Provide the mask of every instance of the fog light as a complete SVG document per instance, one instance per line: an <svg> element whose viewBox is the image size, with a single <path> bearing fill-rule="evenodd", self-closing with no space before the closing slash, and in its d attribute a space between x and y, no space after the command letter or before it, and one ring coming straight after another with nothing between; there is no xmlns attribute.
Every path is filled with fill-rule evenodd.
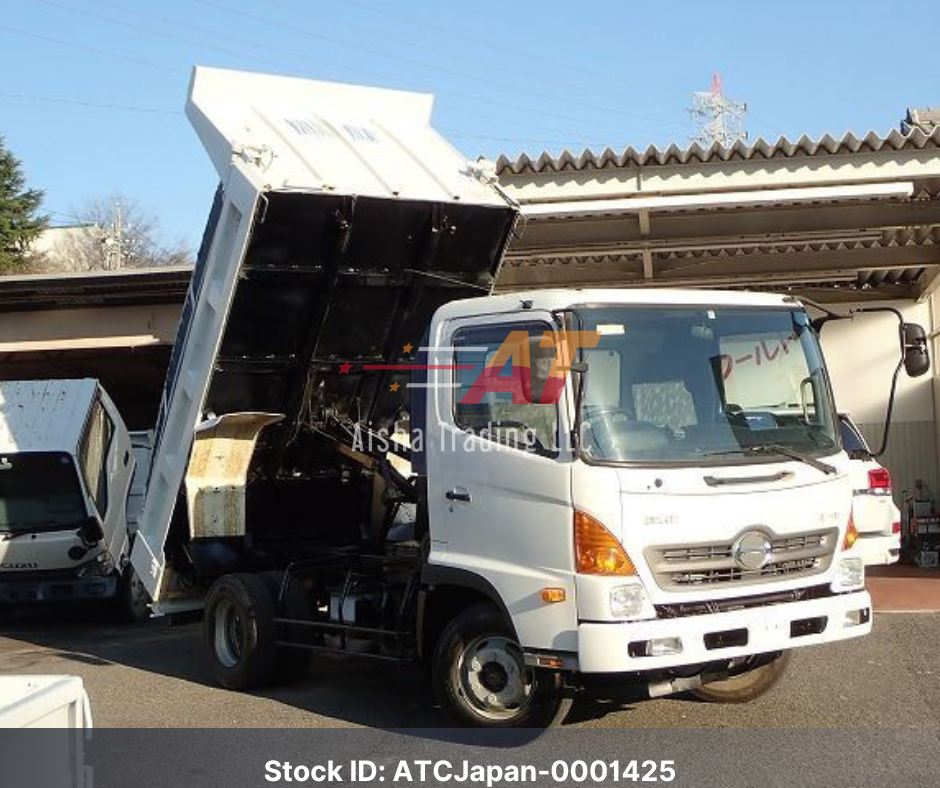
<svg viewBox="0 0 940 788"><path fill-rule="evenodd" d="M651 657L664 656L678 654L682 652L682 643L681 638L675 637L663 638L652 639L647 642L646 654Z"/></svg>
<svg viewBox="0 0 940 788"><path fill-rule="evenodd" d="M614 587L610 592L610 609L613 617L618 618L636 619L642 617L651 617L643 585L632 584Z"/></svg>
<svg viewBox="0 0 940 788"><path fill-rule="evenodd" d="M836 579L833 583L833 589L839 591L863 587L865 580L864 563L862 558L858 557L844 558L838 562L837 567Z"/></svg>

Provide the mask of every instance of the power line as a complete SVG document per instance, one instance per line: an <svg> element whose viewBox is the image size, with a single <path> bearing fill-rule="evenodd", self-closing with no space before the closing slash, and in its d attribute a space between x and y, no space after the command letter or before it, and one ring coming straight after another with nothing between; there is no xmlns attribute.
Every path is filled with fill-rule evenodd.
<svg viewBox="0 0 940 788"><path fill-rule="evenodd" d="M51 0L36 0L34 1L78 15L141 32L153 36L184 43L193 46L214 51L228 56L255 62L268 66L273 65L279 68L291 67L285 63L263 58L254 57L237 51L163 32L130 22L119 20L109 16L77 8Z"/></svg>
<svg viewBox="0 0 940 788"><path fill-rule="evenodd" d="M43 41L108 57L176 74L185 73L185 71L142 59L113 52L86 45L60 39L0 24L0 30Z"/></svg>
<svg viewBox="0 0 940 788"><path fill-rule="evenodd" d="M159 108L97 102L61 97L16 93L0 92L0 98L5 98L46 103L64 104L99 109L104 109L178 116L182 115L182 111Z"/></svg>
<svg viewBox="0 0 940 788"><path fill-rule="evenodd" d="M284 23L221 4L212 0L195 0L203 5L256 22L348 48L423 69L427 69L502 89L508 87L505 82L490 79L391 53L372 47L347 41L308 29ZM581 107L597 111L602 111L607 115L624 113L633 120L651 120L658 128L662 127L659 119L649 119L611 107L600 107L569 99L566 103L574 107ZM540 93L530 90L520 89L516 91L529 97L558 102L558 95ZM539 114L580 122L584 119L538 109Z"/></svg>
<svg viewBox="0 0 940 788"><path fill-rule="evenodd" d="M461 42L511 54L512 58L506 58L498 64L502 73L519 75L527 80L540 80L544 78L544 72L519 69L518 62L520 55L533 62L535 66L550 65L557 70L552 75L553 82L566 82L577 87L580 94L595 87L593 83L586 84L584 79L570 72L578 70L577 66L525 52L498 42L474 37L466 34L466 28L457 31L416 18L394 13L388 9L353 0L347 0L348 3L396 21L403 27L413 32L415 28L423 28ZM478 58L474 54L440 46L431 45L426 40L402 39L395 35L395 41L400 44L442 55L453 61L455 57L464 59L473 58L473 67L478 66ZM311 9L308 5L300 5L289 0L268 0L286 9L294 10L309 17ZM627 84L627 82L608 73L589 71L592 75L603 80L602 88L612 81ZM327 23L336 26L351 28L352 23L330 18ZM382 40L389 40L388 30L383 29L380 34ZM361 38L363 33L360 26L355 26L356 38ZM657 118L660 123L674 123L674 118L668 120Z"/></svg>
<svg viewBox="0 0 940 788"><path fill-rule="evenodd" d="M275 61L265 58L259 58L224 48L163 32L108 16L73 7L54 0L38 0L38 2L76 14L159 37L180 41L192 45L212 49L234 57L250 60L268 65L272 64L280 68L295 68L294 64ZM502 102L491 98L471 96L451 92L441 100L459 98L479 104L485 104L518 113L524 113L530 117L534 113L559 120L580 122L582 119L559 113L523 106L517 103ZM234 15L241 16L276 27L331 41L336 39L312 31L295 28L234 9L227 8L206 0L197 0L204 4ZM220 34L208 29L141 12L135 12L140 15L187 27L216 36ZM542 129L554 134L568 134L566 130L554 129L541 124ZM397 58L395 56L365 47L366 50L384 57ZM285 50L275 50L293 57L305 57ZM415 63L425 68L430 66L403 58L404 62ZM387 79L387 75L371 71L375 75ZM349 46L357 46L337 40L340 45ZM254 42L250 42L240 39L250 45L259 46ZM343 64L335 63L338 68L346 68ZM472 112L473 117L479 117L479 112ZM354 67L350 70L365 71ZM453 108L451 111L462 112Z"/></svg>
<svg viewBox="0 0 940 788"><path fill-rule="evenodd" d="M627 80L614 74L587 68L577 64L565 63L528 52L522 51L517 48L493 40L478 38L466 35L464 31L455 32L443 26L430 23L425 20L393 12L386 8L358 0L344 0L349 4L398 20L409 26L418 26L456 38L464 42L473 43L480 46L504 52L515 58L522 57L534 62L539 62L602 79L608 82L616 82L632 88L641 83L635 80ZM274 0L283 4L285 0Z"/></svg>
<svg viewBox="0 0 940 788"><path fill-rule="evenodd" d="M286 56L306 61L312 64L329 66L351 72L365 75L387 81L388 74L382 72L349 65L343 63L277 47L252 40L233 36L229 33L224 32L226 39L234 43L242 44ZM94 0L98 4L171 26L189 30L214 37L214 38L224 34L219 31L171 18L160 14L154 14L136 9L126 8L117 3L106 0Z"/></svg>

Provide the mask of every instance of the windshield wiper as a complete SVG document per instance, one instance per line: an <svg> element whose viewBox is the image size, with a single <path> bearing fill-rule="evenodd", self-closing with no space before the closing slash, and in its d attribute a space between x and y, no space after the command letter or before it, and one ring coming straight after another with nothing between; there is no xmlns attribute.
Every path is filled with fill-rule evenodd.
<svg viewBox="0 0 940 788"><path fill-rule="evenodd" d="M828 475L837 473L837 469L833 466L808 455L778 444L758 444L750 446L744 446L737 449L711 452L702 455L706 457L735 454L751 454L778 455L802 462L815 468Z"/></svg>
<svg viewBox="0 0 940 788"><path fill-rule="evenodd" d="M15 538L40 533L48 533L63 530L67 530L78 527L81 523L55 523L49 522L33 524L18 528L15 530L6 530L0 529L0 538L3 541L9 541Z"/></svg>

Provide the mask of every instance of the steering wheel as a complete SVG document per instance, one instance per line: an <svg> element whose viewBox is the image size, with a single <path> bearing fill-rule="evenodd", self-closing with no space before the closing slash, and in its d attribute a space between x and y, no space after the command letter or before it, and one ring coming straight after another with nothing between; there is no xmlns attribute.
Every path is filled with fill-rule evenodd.
<svg viewBox="0 0 940 788"><path fill-rule="evenodd" d="M616 416L623 416L627 421L636 422L636 416L631 410L618 406L596 406L589 409L585 407L584 421L591 431L593 439L606 456L613 456L616 447L613 437L613 430L612 425Z"/></svg>

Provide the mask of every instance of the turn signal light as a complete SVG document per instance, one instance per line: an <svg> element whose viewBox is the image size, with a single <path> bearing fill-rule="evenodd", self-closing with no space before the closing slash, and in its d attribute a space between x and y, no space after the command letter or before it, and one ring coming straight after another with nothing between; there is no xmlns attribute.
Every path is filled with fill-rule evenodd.
<svg viewBox="0 0 940 788"><path fill-rule="evenodd" d="M617 539L596 519L582 512L575 512L574 525L576 571L581 574L623 576L636 574L636 568Z"/></svg>
<svg viewBox="0 0 940 788"><path fill-rule="evenodd" d="M541 593L541 597L544 602L550 604L564 602L566 599L566 592L564 588L547 587L542 589Z"/></svg>
<svg viewBox="0 0 940 788"><path fill-rule="evenodd" d="M846 532L843 542L842 549L847 550L851 549L858 539L859 535L854 524L854 519L850 513L850 516Z"/></svg>

